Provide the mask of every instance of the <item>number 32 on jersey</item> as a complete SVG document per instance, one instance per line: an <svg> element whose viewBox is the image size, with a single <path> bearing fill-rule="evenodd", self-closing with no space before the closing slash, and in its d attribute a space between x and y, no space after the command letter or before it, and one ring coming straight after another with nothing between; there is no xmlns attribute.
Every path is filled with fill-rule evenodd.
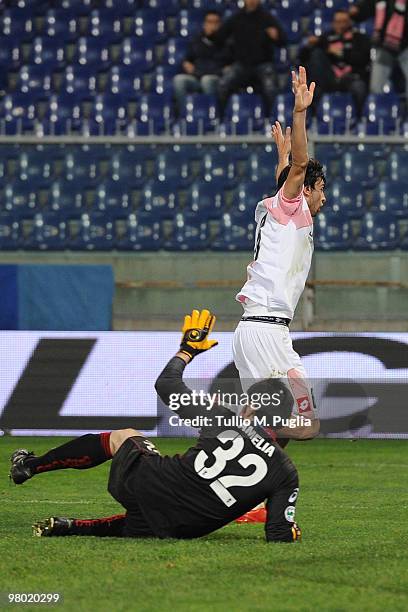
<svg viewBox="0 0 408 612"><path fill-rule="evenodd" d="M198 475L204 479L210 479L217 478L209 486L216 494L226 506L230 507L237 501L228 489L231 487L249 487L258 484L266 475L268 470L267 464L263 458L254 453L248 453L236 460L244 469L254 466L255 470L250 474L246 476L228 475L220 476L227 466L228 462L237 458L244 448L244 439L235 430L227 430L217 435L217 439L224 445L215 448L213 452L213 459L216 459L208 468L206 465L209 455L202 449L198 454L194 463L194 467ZM227 448L224 446L228 444Z"/></svg>

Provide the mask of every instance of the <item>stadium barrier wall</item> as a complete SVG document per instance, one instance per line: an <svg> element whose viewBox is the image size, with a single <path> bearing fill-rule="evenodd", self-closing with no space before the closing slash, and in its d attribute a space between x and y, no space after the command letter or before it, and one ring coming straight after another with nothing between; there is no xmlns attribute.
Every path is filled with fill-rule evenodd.
<svg viewBox="0 0 408 612"><path fill-rule="evenodd" d="M102 332L98 333L16 332L2 331L0 335L0 426L3 432L15 435L78 435L85 432L134 427L151 436L194 436L198 432L190 428L172 428L169 424L169 411L157 399L153 384L169 358L176 352L180 339L179 332ZM408 386L408 333L365 333L355 334L294 332L292 336L294 347L302 357L310 377L321 422L321 435L329 437L364 438L408 438L406 391ZM237 372L232 362L232 333L215 333L220 346L193 361L186 371L186 382L194 388L213 393L215 389L225 390L230 382L236 383Z"/></svg>

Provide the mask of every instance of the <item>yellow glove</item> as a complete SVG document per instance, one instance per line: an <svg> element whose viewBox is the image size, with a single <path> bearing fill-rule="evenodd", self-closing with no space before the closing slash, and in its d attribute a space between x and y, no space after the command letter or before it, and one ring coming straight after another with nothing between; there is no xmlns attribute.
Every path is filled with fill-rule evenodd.
<svg viewBox="0 0 408 612"><path fill-rule="evenodd" d="M185 315L182 331L183 334L180 346L180 350L192 358L200 353L208 350L219 343L215 340L209 340L208 337L214 326L216 319L207 309L200 311L194 309L190 315Z"/></svg>

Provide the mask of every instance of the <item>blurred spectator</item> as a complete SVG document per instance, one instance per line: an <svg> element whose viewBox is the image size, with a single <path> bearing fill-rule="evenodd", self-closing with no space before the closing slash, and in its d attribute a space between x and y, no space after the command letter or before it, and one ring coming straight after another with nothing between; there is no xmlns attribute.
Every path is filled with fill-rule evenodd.
<svg viewBox="0 0 408 612"><path fill-rule="evenodd" d="M213 38L219 44L224 44L229 40L232 46L233 64L224 70L224 73L220 80L218 89L221 109L223 111L230 95L241 88L249 85L260 89L267 110L269 110L276 94L276 76L274 64L274 52L276 46L283 46L286 41L286 36L278 19L261 7L260 0L245 0L244 8L227 19Z"/></svg>
<svg viewBox="0 0 408 612"><path fill-rule="evenodd" d="M204 19L202 32L191 40L185 59L182 65L185 74L179 74L174 77L173 85L176 102L179 108L186 94L196 92L216 95L219 78L221 74L223 66L227 63L227 53L225 49L217 46L213 40L209 38L219 30L221 23L221 19L220 14L216 11L211 10L206 13Z"/></svg>
<svg viewBox="0 0 408 612"><path fill-rule="evenodd" d="M377 49L376 55L371 68L370 93L382 93L386 84L390 79L397 62L405 78L405 94L408 101L408 4L407 0L362 0L350 8L349 12L353 20L360 22L375 16L373 43Z"/></svg>
<svg viewBox="0 0 408 612"><path fill-rule="evenodd" d="M349 92L353 95L358 112L361 113L368 89L371 44L368 36L358 31L353 30L351 17L346 10L337 10L333 17L332 28L329 32L319 36L309 36L308 45L301 53L301 63L307 64L309 77L316 82L315 105L316 107L322 94L333 92Z"/></svg>

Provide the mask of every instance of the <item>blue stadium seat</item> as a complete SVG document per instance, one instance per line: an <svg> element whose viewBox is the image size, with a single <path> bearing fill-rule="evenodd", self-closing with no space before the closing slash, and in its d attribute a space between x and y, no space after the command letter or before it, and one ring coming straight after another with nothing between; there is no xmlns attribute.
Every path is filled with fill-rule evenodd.
<svg viewBox="0 0 408 612"><path fill-rule="evenodd" d="M153 48L149 42L141 43L141 41L134 38L124 38L119 51L119 62L126 66L132 66L135 72L145 73L151 71L154 66L154 61Z"/></svg>
<svg viewBox="0 0 408 612"><path fill-rule="evenodd" d="M27 181L39 183L44 183L49 180L52 174L52 159L47 148L43 149L35 147L31 147L24 150L21 150L16 161L17 169L17 174L20 181Z"/></svg>
<svg viewBox="0 0 408 612"><path fill-rule="evenodd" d="M140 4L140 0L104 0L103 5L107 8L115 8L116 13L122 17L129 16L133 15L136 10Z"/></svg>
<svg viewBox="0 0 408 612"><path fill-rule="evenodd" d="M373 193L373 203L371 207L371 211L378 211L388 213L398 218L408 219L408 184L396 181L392 182L388 181L381 181L377 186Z"/></svg>
<svg viewBox="0 0 408 612"><path fill-rule="evenodd" d="M103 7L99 7L92 10L87 19L87 26L84 32L84 35L91 38L105 38L110 44L114 44L120 41L123 36L122 22L114 9Z"/></svg>
<svg viewBox="0 0 408 612"><path fill-rule="evenodd" d="M96 186L94 198L95 196L94 208L97 210L110 212L115 211L129 212L130 203L129 192L129 186L120 182L106 181L100 183Z"/></svg>
<svg viewBox="0 0 408 612"><path fill-rule="evenodd" d="M367 98L364 105L362 127L366 135L398 134L401 117L401 103L398 95L390 93L383 93L381 94L370 94Z"/></svg>
<svg viewBox="0 0 408 612"><path fill-rule="evenodd" d="M104 39L93 38L89 38L81 36L76 42L74 52L71 61L74 64L78 64L82 66L90 65L99 70L105 70L109 67L110 61L109 50Z"/></svg>
<svg viewBox="0 0 408 612"><path fill-rule="evenodd" d="M399 229L397 221L395 217L389 213L377 212L367 212L363 217L360 231L358 236L353 245L356 250L369 250L373 251L382 250L393 250L399 246Z"/></svg>
<svg viewBox="0 0 408 612"><path fill-rule="evenodd" d="M54 212L43 212L35 214L28 233L24 236L23 248L27 250L50 250L54 251L63 250L68 247L67 224L65 216Z"/></svg>
<svg viewBox="0 0 408 612"><path fill-rule="evenodd" d="M142 89L142 79L140 74L136 74L132 66L117 65L112 66L108 74L108 78L106 86L106 90L114 94L122 93L128 99L136 99Z"/></svg>
<svg viewBox="0 0 408 612"><path fill-rule="evenodd" d="M163 183L159 183L155 181L149 181L144 187L141 200L140 211L143 212L150 213L153 219L168 218L173 218L179 207L179 203L177 191L178 185L176 182Z"/></svg>
<svg viewBox="0 0 408 612"><path fill-rule="evenodd" d="M177 213L173 218L171 223L170 238L165 241L163 245L165 249L175 251L196 251L205 250L208 246L208 223L203 219L199 219L192 213Z"/></svg>
<svg viewBox="0 0 408 612"><path fill-rule="evenodd" d="M343 152L343 148L340 144L336 143L330 144L322 144L316 143L314 157L320 161L323 165L326 173L330 179L336 177L338 173L338 169Z"/></svg>
<svg viewBox="0 0 408 612"><path fill-rule="evenodd" d="M88 96L96 90L95 68L88 65L82 66L75 64L66 66L63 76L61 86L61 93L66 93L71 94L76 93L80 95L81 97Z"/></svg>
<svg viewBox="0 0 408 612"><path fill-rule="evenodd" d="M229 98L225 112L224 121L226 124L226 132L232 134L246 134L263 129L265 124L265 120L262 101L260 97L254 94L234 94Z"/></svg>
<svg viewBox="0 0 408 612"><path fill-rule="evenodd" d="M323 211L316 216L314 224L314 241L316 250L329 251L342 251L350 249L352 245L351 240L351 226L350 221L341 214L334 213L331 211Z"/></svg>
<svg viewBox="0 0 408 612"><path fill-rule="evenodd" d="M271 112L271 118L273 122L277 120L281 123L283 127L288 126L292 124L293 102L293 93L288 94L281 94L277 95L274 101Z"/></svg>
<svg viewBox="0 0 408 612"><path fill-rule="evenodd" d="M365 194L360 184L356 182L347 182L340 180L336 180L331 183L327 192L328 207L335 212L337 212L348 219L358 219L362 217L366 211L365 202Z"/></svg>
<svg viewBox="0 0 408 612"><path fill-rule="evenodd" d="M43 28L40 34L47 37L62 40L65 42L73 42L78 38L80 33L79 22L79 18L76 12L68 9L49 9L44 16Z"/></svg>
<svg viewBox="0 0 408 612"><path fill-rule="evenodd" d="M215 180L215 181L224 182L224 187L227 188L232 186L236 180L236 169L234 160L229 157L228 153L221 151L210 151L203 154L202 156L201 171L201 175L204 180L208 182Z"/></svg>
<svg viewBox="0 0 408 612"><path fill-rule="evenodd" d="M5 72L9 70L17 70L20 64L21 60L21 52L18 41L14 39L6 39L0 36L0 66L1 70Z"/></svg>
<svg viewBox="0 0 408 612"><path fill-rule="evenodd" d="M156 152L153 153L148 147L138 147L123 148L121 147L117 150L112 150L107 161L107 170L106 174L107 180L115 182L122 182L128 187L141 187L147 181L147 164Z"/></svg>
<svg viewBox="0 0 408 612"><path fill-rule="evenodd" d="M79 216L67 217L67 221L69 229L69 248L75 250L101 251L112 250L114 247L114 224L111 217L101 212L92 212L90 213L84 213ZM73 225L77 231L74 234Z"/></svg>
<svg viewBox="0 0 408 612"><path fill-rule="evenodd" d="M364 188L373 188L377 182L378 179L376 170L375 159L369 151L348 151L343 154L341 162L340 177L341 175L346 182L352 182Z"/></svg>
<svg viewBox="0 0 408 612"><path fill-rule="evenodd" d="M341 134L351 132L355 126L356 120L356 111L353 99L351 94L336 93L332 94L326 94L322 96L317 111L317 118L318 130L320 134Z"/></svg>
<svg viewBox="0 0 408 612"><path fill-rule="evenodd" d="M127 29L127 35L148 41L154 45L162 44L167 39L167 31L166 20L160 12L157 12L152 9L138 10L132 18L130 28Z"/></svg>
<svg viewBox="0 0 408 612"><path fill-rule="evenodd" d="M93 0L62 0L61 5L63 8L70 9L74 9L78 15L88 15L92 9Z"/></svg>
<svg viewBox="0 0 408 612"><path fill-rule="evenodd" d="M51 96L48 103L42 123L45 134L60 135L81 131L83 119L82 99L76 94L61 94Z"/></svg>
<svg viewBox="0 0 408 612"><path fill-rule="evenodd" d="M34 131L38 117L36 103L36 95L29 92L25 93L15 92L3 97L0 102L0 131L2 134L9 135L21 134Z"/></svg>
<svg viewBox="0 0 408 612"><path fill-rule="evenodd" d="M255 226L255 221L249 221L247 215L234 212L223 214L218 232L211 244L211 249L219 251L250 251L254 248Z"/></svg>
<svg viewBox="0 0 408 612"><path fill-rule="evenodd" d="M33 26L32 11L17 7L3 9L0 19L0 36L8 37L17 39L21 41L28 41L33 35Z"/></svg>
<svg viewBox="0 0 408 612"><path fill-rule="evenodd" d="M273 179L262 179L264 180L253 182L248 182L244 181L240 183L234 191L232 204L235 211L239 212L251 219L254 219L256 206L258 202L274 194L275 192Z"/></svg>
<svg viewBox="0 0 408 612"><path fill-rule="evenodd" d="M39 205L38 200L37 185L30 181L18 181L5 183L3 189L2 197L4 211L12 212L20 217L33 215L36 211Z"/></svg>
<svg viewBox="0 0 408 612"><path fill-rule="evenodd" d="M63 67L65 60L65 48L63 42L58 39L43 37L36 37L33 41L30 53L30 63L38 65L44 64L51 70Z"/></svg>
<svg viewBox="0 0 408 612"><path fill-rule="evenodd" d="M179 38L170 38L165 45L164 50L162 62L166 65L172 66L178 69L181 67L181 64L184 59L187 49L187 40Z"/></svg>
<svg viewBox="0 0 408 612"><path fill-rule="evenodd" d="M297 45L300 41L302 37L302 30L300 18L301 16L299 9L295 3L287 3L287 7L283 7L282 4L274 9L273 12L283 26L287 36L288 45Z"/></svg>
<svg viewBox="0 0 408 612"><path fill-rule="evenodd" d="M183 9L179 11L177 20L176 24L175 33L177 37L185 38L188 40L200 33L202 29L203 21L203 12L190 9L188 10Z"/></svg>
<svg viewBox="0 0 408 612"><path fill-rule="evenodd" d="M290 68L291 62L288 48L285 46L281 47L277 47L275 50L275 67L278 73L282 74L286 74Z"/></svg>
<svg viewBox="0 0 408 612"><path fill-rule="evenodd" d="M182 135L199 135L214 131L218 124L217 113L217 99L213 96L202 94L194 94L186 96L180 109L180 127Z"/></svg>
<svg viewBox="0 0 408 612"><path fill-rule="evenodd" d="M200 181L196 181L189 188L184 208L186 212L194 213L197 219L202 219L207 220L220 217L220 213L225 209L225 200L224 193L218 181L206 182Z"/></svg>
<svg viewBox="0 0 408 612"><path fill-rule="evenodd" d="M173 16L177 15L180 8L179 0L143 0L143 7L155 9L165 16Z"/></svg>
<svg viewBox="0 0 408 612"><path fill-rule="evenodd" d="M405 183L408 183L408 150L404 149L395 150L391 152L386 161L385 178L392 181L397 181Z"/></svg>
<svg viewBox="0 0 408 612"><path fill-rule="evenodd" d="M308 27L308 31L313 35L320 36L324 33L328 32L331 28L332 20L332 14L320 9L316 9L311 17Z"/></svg>
<svg viewBox="0 0 408 612"><path fill-rule="evenodd" d="M25 65L21 67L17 77L16 86L16 90L25 93L31 92L43 94L44 97L51 91L51 77L47 66L43 65Z"/></svg>
<svg viewBox="0 0 408 612"><path fill-rule="evenodd" d="M147 135L160 134L164 132L169 132L172 119L172 106L170 98L156 94L146 94L141 96L138 105L134 129L136 134L143 135Z"/></svg>
<svg viewBox="0 0 408 612"><path fill-rule="evenodd" d="M83 180L88 183L95 181L97 177L97 171L96 160L93 155L91 150L85 150L81 148L74 148L70 147L67 151L62 151L62 177L64 180L77 182Z"/></svg>
<svg viewBox="0 0 408 612"><path fill-rule="evenodd" d="M60 180L56 180L49 184L47 199L47 209L50 211L58 211L71 214L81 210L84 204L84 194L82 190L82 182Z"/></svg>
<svg viewBox="0 0 408 612"><path fill-rule="evenodd" d="M9 250L14 250L21 248L22 238L22 229L20 221L17 215L16 215L11 212L0 211L0 251Z"/></svg>
<svg viewBox="0 0 408 612"><path fill-rule="evenodd" d="M152 93L168 96L172 92L173 86L173 79L175 74L179 73L178 66L171 66L169 65L161 66L160 65L155 68L154 72L150 76L150 87L149 91Z"/></svg>
<svg viewBox="0 0 408 612"><path fill-rule="evenodd" d="M277 155L275 147L272 150L269 146L267 149L261 149L251 153L249 165L249 177L251 181L259 181L264 179L269 182L269 194L274 190L275 184L274 175L277 162Z"/></svg>
<svg viewBox="0 0 408 612"><path fill-rule="evenodd" d="M185 185L190 182L189 163L188 157L181 151L167 150L156 155L155 164L154 175L157 181L167 183L170 181L177 181L180 186Z"/></svg>
<svg viewBox="0 0 408 612"><path fill-rule="evenodd" d="M148 213L132 212L125 217L124 222L124 230L121 236L117 237L115 241L115 246L118 250L131 251L157 251L162 247L161 226L157 218Z"/></svg>
<svg viewBox="0 0 408 612"><path fill-rule="evenodd" d="M127 104L121 95L110 94L98 94L92 100L92 105L89 112L88 121L88 129L90 134L101 135L110 135L119 134L125 125L127 117Z"/></svg>

